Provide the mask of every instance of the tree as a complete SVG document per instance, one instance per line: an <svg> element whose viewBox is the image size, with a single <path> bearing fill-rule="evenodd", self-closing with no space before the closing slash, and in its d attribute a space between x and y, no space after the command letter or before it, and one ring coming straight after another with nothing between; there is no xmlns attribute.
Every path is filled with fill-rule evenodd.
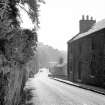
<svg viewBox="0 0 105 105"><path fill-rule="evenodd" d="M19 16L19 12L18 14L19 9L16 7L19 6L26 11L32 20L33 22L37 22L38 24L38 11L39 5L37 0L1 0L0 3L0 20L2 20L7 21L5 20L9 21L10 25L12 22L12 26L14 22L16 26L17 24L16 25L17 21L17 18L15 17ZM28 4L30 8L28 12L24 7L24 4L27 3ZM44 4L44 1L40 0L39 1L39 2L43 2Z"/></svg>
<svg viewBox="0 0 105 105"><path fill-rule="evenodd" d="M34 54L35 49L36 51L37 43L37 34L36 30L38 26L39 21L38 20L38 11L39 5L37 0L0 0L0 82L0 105L17 105L20 103L21 97L24 87L26 80L27 71L25 68L26 63L31 59ZM20 17L18 6L19 6L27 12L35 26L33 30L23 29L21 29L20 24L20 23L17 18L18 17ZM26 3L30 6L29 11L25 10L24 5ZM40 0L39 2L41 2Z"/></svg>

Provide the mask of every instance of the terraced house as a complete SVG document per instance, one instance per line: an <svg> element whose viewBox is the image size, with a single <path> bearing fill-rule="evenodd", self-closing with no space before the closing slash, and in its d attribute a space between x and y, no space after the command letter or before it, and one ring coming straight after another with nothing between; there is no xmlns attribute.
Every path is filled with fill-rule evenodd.
<svg viewBox="0 0 105 105"><path fill-rule="evenodd" d="M78 34L70 40L68 42L68 66L67 64L68 77L70 81L82 83L87 84L89 84L101 87L105 87L105 20L100 21L96 23L96 20L93 20L92 16L89 20L89 16L86 16L86 20L84 16L82 16L82 18L79 22L79 26L80 30L79 34Z"/></svg>

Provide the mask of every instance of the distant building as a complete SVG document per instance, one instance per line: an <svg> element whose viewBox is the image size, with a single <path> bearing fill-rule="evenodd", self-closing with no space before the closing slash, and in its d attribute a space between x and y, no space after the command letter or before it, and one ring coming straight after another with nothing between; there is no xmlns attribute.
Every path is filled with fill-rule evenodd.
<svg viewBox="0 0 105 105"><path fill-rule="evenodd" d="M53 78L54 77L63 79L67 79L67 63L64 63L63 60L63 59L58 62L49 62L50 64L49 70Z"/></svg>
<svg viewBox="0 0 105 105"><path fill-rule="evenodd" d="M78 34L70 40L68 42L68 63L67 65L68 77L70 81L83 83L86 84L90 84L103 87L104 85L105 87L105 20L99 21L101 22L96 23L96 20L93 20L93 18L89 19L88 15L85 20L84 16L83 15L82 17L82 21L81 19L79 23L80 29L80 30L79 34Z"/></svg>
<svg viewBox="0 0 105 105"><path fill-rule="evenodd" d="M65 63L61 64L57 64L50 68L50 71L53 77L64 79L67 79L67 64Z"/></svg>

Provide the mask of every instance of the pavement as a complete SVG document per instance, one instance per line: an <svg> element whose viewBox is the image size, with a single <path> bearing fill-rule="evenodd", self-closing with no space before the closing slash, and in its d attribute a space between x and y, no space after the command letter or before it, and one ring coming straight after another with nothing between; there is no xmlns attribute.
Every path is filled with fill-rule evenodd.
<svg viewBox="0 0 105 105"><path fill-rule="evenodd" d="M34 78L30 78L28 82L27 81L27 85L29 88L33 88L33 96L34 96L32 100L33 104L34 105L105 105L105 95L100 94L86 89L81 88L77 86L76 86L66 83L56 80L52 79L48 77L48 71L43 71L39 72L37 75L36 74Z"/></svg>
<svg viewBox="0 0 105 105"><path fill-rule="evenodd" d="M67 84L75 86L81 88L95 92L101 94L105 95L105 89L99 88L97 87L84 84L76 83L70 82L70 81L57 78L51 78L53 79Z"/></svg>

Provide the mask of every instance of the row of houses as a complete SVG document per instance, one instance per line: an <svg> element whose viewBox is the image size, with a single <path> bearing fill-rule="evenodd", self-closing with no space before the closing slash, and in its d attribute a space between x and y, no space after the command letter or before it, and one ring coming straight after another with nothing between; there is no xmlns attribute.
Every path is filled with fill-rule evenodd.
<svg viewBox="0 0 105 105"><path fill-rule="evenodd" d="M86 19L83 15L82 18L79 22L79 33L67 42L68 46L68 52L67 69L68 79L73 82L77 82L85 84L89 84L102 87L105 87L105 20L99 21L101 22L95 22L97 21L92 19L94 18L89 18L89 16L86 16Z"/></svg>
<svg viewBox="0 0 105 105"><path fill-rule="evenodd" d="M61 63L62 64L56 63L51 63L50 70L54 78L55 77L70 80L70 81L80 83L92 85L100 87L105 87L105 19L99 22L95 22L97 21L92 18L94 17L85 16L87 17L82 16L82 18L79 22L79 33L76 35L71 39L67 42L68 46L68 53L67 60L67 64Z"/></svg>

